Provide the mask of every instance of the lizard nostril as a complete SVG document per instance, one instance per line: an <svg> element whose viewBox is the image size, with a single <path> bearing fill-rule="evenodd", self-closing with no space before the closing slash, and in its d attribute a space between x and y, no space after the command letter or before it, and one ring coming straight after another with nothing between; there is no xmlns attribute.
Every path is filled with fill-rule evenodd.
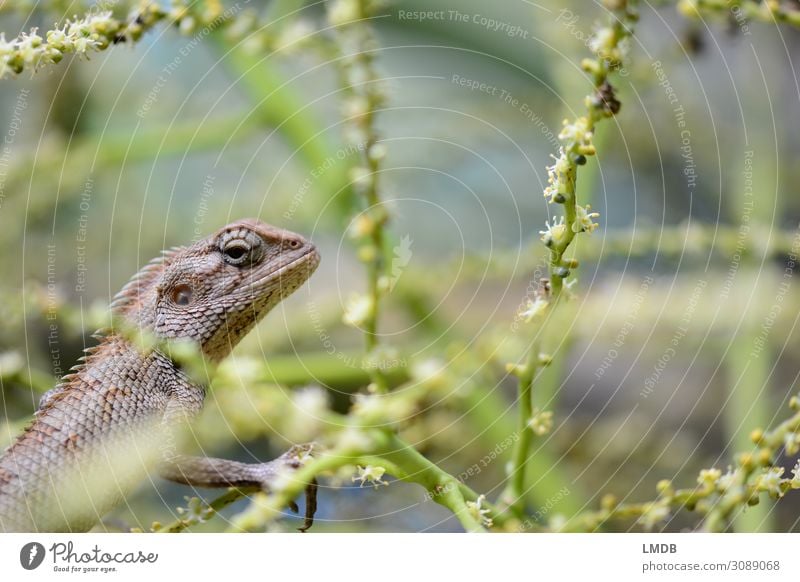
<svg viewBox="0 0 800 582"><path fill-rule="evenodd" d="M288 241L288 246L292 249L296 249L300 248L301 244L301 242L293 239Z"/></svg>

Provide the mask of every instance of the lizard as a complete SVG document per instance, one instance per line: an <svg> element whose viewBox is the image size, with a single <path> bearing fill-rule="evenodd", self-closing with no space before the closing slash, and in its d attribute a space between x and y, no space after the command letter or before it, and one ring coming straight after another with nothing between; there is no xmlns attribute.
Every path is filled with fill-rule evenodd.
<svg viewBox="0 0 800 582"><path fill-rule="evenodd" d="M298 468L311 445L297 445L272 462L246 463L223 459L178 455L179 435L202 410L206 387L195 381L160 346L144 351L113 322L111 327L97 333L99 340L52 390L44 394L33 419L0 458L0 532L78 532L90 530L106 514L126 498L139 482L154 473L173 481L197 487L236 487L245 490L268 490L278 474ZM113 320L154 335L157 341L189 341L198 347L205 361L215 363L225 358L262 317L309 278L321 260L315 245L301 236L251 218L231 223L206 238L187 246L171 248L143 267L114 298L109 307ZM303 530L311 526L316 505L316 484L311 482L306 489L306 515Z"/></svg>

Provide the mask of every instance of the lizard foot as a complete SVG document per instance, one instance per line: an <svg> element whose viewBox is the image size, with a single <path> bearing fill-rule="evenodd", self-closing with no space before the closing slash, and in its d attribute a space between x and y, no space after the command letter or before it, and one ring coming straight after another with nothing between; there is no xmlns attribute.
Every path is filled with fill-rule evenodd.
<svg viewBox="0 0 800 582"><path fill-rule="evenodd" d="M305 465L313 456L314 443L295 445L276 459L262 465L264 474L261 480L261 488L269 493L274 487L274 483L280 474L287 469L294 471ZM305 486L305 501L304 524L297 529L302 532L306 531L313 525L314 517L317 507L317 500L318 484L315 478ZM295 501L289 501L289 508L295 513L299 513L299 507Z"/></svg>

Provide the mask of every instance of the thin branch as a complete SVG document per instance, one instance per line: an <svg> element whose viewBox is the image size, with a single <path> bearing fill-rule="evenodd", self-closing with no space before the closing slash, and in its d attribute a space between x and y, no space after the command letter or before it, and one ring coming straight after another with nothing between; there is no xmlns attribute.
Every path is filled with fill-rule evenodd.
<svg viewBox="0 0 800 582"><path fill-rule="evenodd" d="M518 518L523 518L526 487L526 467L535 431L543 433L549 430L550 412L535 415L533 404L533 383L538 367L550 361L550 357L539 353L539 337L563 292L564 282L578 266L577 261L565 256L576 235L584 232L591 233L598 225L592 221L599 215L588 206L578 205L576 190L578 167L586 163L586 158L596 153L592 140L597 121L614 116L619 110L620 104L608 79L611 74L622 66L633 24L637 20L636 1L615 1L609 10L609 23L595 33L589 45L595 54L594 59L584 59L580 66L593 77L594 93L585 99L587 114L569 123L565 120L563 129L559 135L561 146L555 162L548 170L549 184L544 193L549 202L563 205L564 215L548 222L546 230L541 232L541 240L550 251L549 264L550 280L543 280L535 298L520 315L523 320L538 324L529 327L532 339L526 363L522 365L510 364L509 371L518 377L519 430L520 439L516 442L508 472L508 483L500 499Z"/></svg>
<svg viewBox="0 0 800 582"><path fill-rule="evenodd" d="M679 0L677 9L683 14L692 18L702 18L703 14L722 15L729 19L733 18L775 23L784 23L800 28L800 9L795 5L777 0Z"/></svg>

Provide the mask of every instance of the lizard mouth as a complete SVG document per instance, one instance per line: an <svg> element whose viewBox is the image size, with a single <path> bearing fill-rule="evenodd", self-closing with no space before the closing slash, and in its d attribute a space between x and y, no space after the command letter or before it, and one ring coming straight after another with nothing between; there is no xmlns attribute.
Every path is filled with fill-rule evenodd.
<svg viewBox="0 0 800 582"><path fill-rule="evenodd" d="M311 246L303 254L287 263L269 271L251 283L250 288L260 289L271 283L276 283L280 284L286 274L290 272L294 274L297 270L297 274L289 277L286 281L288 290L294 290L292 284L295 283L299 286L309 278L320 262L320 256L315 247ZM298 271L298 267L306 263L307 269L303 271Z"/></svg>

